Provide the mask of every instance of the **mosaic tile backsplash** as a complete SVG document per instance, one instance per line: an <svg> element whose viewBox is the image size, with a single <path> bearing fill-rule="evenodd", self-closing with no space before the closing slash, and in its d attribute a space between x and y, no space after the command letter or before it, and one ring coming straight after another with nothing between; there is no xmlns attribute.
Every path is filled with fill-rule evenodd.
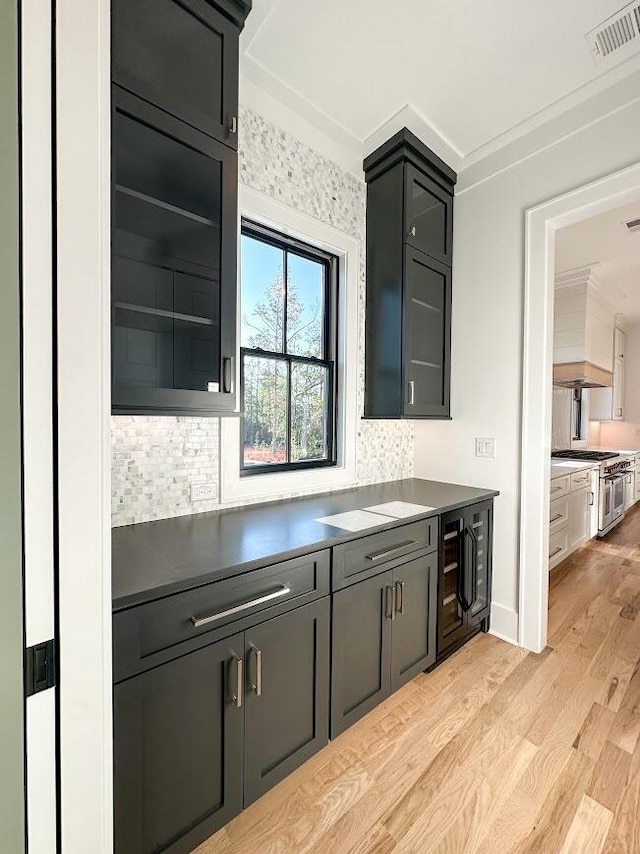
<svg viewBox="0 0 640 854"><path fill-rule="evenodd" d="M212 483L219 489L220 432L218 418L204 418L133 416L114 416L111 420L112 466L112 525L117 526L219 509L219 499L191 502L191 484ZM364 254L366 188L363 182L247 108L241 109L239 130L239 175L242 183L331 225L359 239ZM359 421L357 443L357 478L360 485L409 477L413 475L414 432L412 423L404 421ZM364 381L365 265L363 253L360 266L359 304L358 407L363 412ZM293 497L288 493L272 495L271 499Z"/></svg>

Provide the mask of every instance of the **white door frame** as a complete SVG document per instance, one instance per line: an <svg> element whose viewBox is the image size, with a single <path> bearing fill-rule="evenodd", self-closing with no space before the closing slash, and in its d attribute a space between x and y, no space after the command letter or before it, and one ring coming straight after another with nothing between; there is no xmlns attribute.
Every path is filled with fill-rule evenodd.
<svg viewBox="0 0 640 854"><path fill-rule="evenodd" d="M551 436L555 232L559 229L640 199L640 163L526 211L526 236L522 424L519 611L519 644L538 653L546 647L548 616L548 518Z"/></svg>
<svg viewBox="0 0 640 854"><path fill-rule="evenodd" d="M51 5L37 0L21 0L21 8L22 210L23 284L22 291L23 348L22 409L23 433L24 571L25 645L30 647L53 639L55 634L53 404L52 248L52 81L51 66L52 28ZM26 701L27 834L29 854L50 854L56 847L56 687L30 695Z"/></svg>
<svg viewBox="0 0 640 854"><path fill-rule="evenodd" d="M60 686L60 796L61 850L66 854L110 854L113 849L112 812L111 530L110 523L110 14L110 0L56 0L56 195L57 225L56 238L57 380L58 519Z"/></svg>

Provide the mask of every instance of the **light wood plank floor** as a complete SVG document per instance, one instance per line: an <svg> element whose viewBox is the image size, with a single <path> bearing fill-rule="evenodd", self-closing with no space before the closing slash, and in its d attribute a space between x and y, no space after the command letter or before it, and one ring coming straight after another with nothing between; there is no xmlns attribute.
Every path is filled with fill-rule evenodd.
<svg viewBox="0 0 640 854"><path fill-rule="evenodd" d="M540 655L529 654L491 636L480 636L431 674L420 675L200 847L197 854L284 852L327 854L406 852L479 852L497 854L504 852L636 854L640 847L640 507L603 542L591 542L555 569L551 579L548 648Z"/></svg>

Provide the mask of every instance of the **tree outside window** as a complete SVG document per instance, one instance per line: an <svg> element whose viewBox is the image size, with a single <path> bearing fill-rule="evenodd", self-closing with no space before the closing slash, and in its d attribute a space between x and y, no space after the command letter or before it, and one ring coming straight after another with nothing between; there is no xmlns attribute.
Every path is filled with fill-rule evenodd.
<svg viewBox="0 0 640 854"><path fill-rule="evenodd" d="M242 389L244 435L241 468L243 474L277 470L335 465L335 379L337 258L260 226L244 222L242 229L241 247Z"/></svg>

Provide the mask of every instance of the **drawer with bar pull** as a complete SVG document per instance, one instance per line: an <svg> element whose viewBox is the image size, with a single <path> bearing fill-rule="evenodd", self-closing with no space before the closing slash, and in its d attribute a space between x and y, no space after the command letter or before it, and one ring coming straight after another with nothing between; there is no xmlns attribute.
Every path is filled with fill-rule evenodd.
<svg viewBox="0 0 640 854"><path fill-rule="evenodd" d="M329 594L329 549L272 565L115 613L113 630L114 656L114 681L119 681L231 634L248 628L286 611Z"/></svg>
<svg viewBox="0 0 640 854"><path fill-rule="evenodd" d="M552 501L556 498L566 495L571 491L571 474L567 474L559 477L553 478L550 485L550 498Z"/></svg>
<svg viewBox="0 0 640 854"><path fill-rule="evenodd" d="M428 553L438 548L438 516L400 526L383 532L366 536L334 547L332 563L332 590L338 590L377 574L383 569L391 568L411 554L418 551Z"/></svg>
<svg viewBox="0 0 640 854"><path fill-rule="evenodd" d="M569 503L568 498L564 497L555 500L550 503L549 526L550 534L567 526L569 517Z"/></svg>
<svg viewBox="0 0 640 854"><path fill-rule="evenodd" d="M569 554L568 530L566 527L550 535L549 542L549 571L557 565Z"/></svg>

